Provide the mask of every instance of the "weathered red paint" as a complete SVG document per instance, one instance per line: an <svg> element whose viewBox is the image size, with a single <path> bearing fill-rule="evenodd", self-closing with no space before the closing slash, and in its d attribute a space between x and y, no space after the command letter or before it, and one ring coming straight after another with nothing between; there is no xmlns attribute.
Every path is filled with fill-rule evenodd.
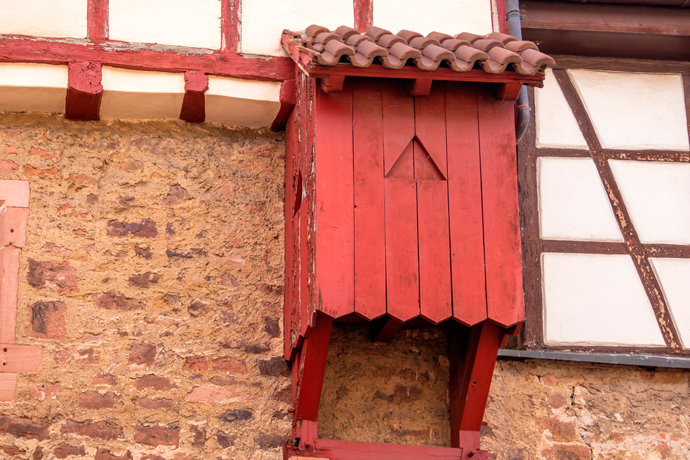
<svg viewBox="0 0 690 460"><path fill-rule="evenodd" d="M103 90L101 82L102 74L102 69L100 64L93 62L70 62L68 65L68 87L66 96L65 115L66 119L79 120L98 120Z"/></svg>
<svg viewBox="0 0 690 460"><path fill-rule="evenodd" d="M209 86L208 76L202 72L196 71L187 71L185 74L185 93L181 109L180 119L192 123L202 123L205 119L205 98L204 93L208 90Z"/></svg>
<svg viewBox="0 0 690 460"><path fill-rule="evenodd" d="M305 338L301 351L297 381L293 381L293 385L296 389L294 401L294 421L316 421L320 402L325 367L332 326L332 319L323 314L319 314L309 337Z"/></svg>
<svg viewBox="0 0 690 460"><path fill-rule="evenodd" d="M132 45L121 42L80 43L15 36L4 36L0 40L0 62L28 62L65 65L69 62L80 61L96 62L109 66L139 70L174 72L199 71L212 75L268 81L282 81L294 78L294 64L291 59L282 57L247 58L236 52L227 50L217 50L206 53L187 53L180 51L154 49L155 45Z"/></svg>
<svg viewBox="0 0 690 460"><path fill-rule="evenodd" d="M241 40L239 25L241 21L240 14L240 0L221 0L221 31L222 43L221 48L235 52L239 51Z"/></svg>
<svg viewBox="0 0 690 460"><path fill-rule="evenodd" d="M353 0L354 12L354 28L361 33L367 32L366 31L373 26L373 17L374 13L373 8L373 0Z"/></svg>
<svg viewBox="0 0 690 460"><path fill-rule="evenodd" d="M287 80L282 83L279 96L279 99L281 106L271 126L271 130L276 131L281 131L285 129L288 118L291 114L295 106L295 93L296 89L295 80Z"/></svg>
<svg viewBox="0 0 690 460"><path fill-rule="evenodd" d="M93 42L100 42L108 39L108 18L109 0L88 0L87 21L87 38Z"/></svg>

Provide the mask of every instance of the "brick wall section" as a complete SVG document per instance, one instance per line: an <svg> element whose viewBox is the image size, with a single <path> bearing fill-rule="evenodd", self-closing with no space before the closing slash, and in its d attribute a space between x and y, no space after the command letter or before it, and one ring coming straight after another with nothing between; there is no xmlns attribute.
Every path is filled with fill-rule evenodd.
<svg viewBox="0 0 690 460"><path fill-rule="evenodd" d="M290 381L282 357L281 315L283 274L283 192L284 150L282 136L262 131L236 131L174 123L71 123L60 118L19 115L0 115L0 178L30 180L31 198L26 247L22 250L17 325L17 343L43 345L43 365L38 373L20 375L14 403L0 403L0 458L77 458L105 460L277 459L290 427L287 414Z"/></svg>
<svg viewBox="0 0 690 460"><path fill-rule="evenodd" d="M490 458L498 460L688 460L690 452L690 372L646 369L637 367L568 363L549 361L515 361L499 360L496 366L483 429L482 447L490 451ZM319 427L320 436L333 439L443 446L449 446L447 345L443 333L437 329L404 330L390 343L371 343L367 338L366 327L335 325L329 352Z"/></svg>

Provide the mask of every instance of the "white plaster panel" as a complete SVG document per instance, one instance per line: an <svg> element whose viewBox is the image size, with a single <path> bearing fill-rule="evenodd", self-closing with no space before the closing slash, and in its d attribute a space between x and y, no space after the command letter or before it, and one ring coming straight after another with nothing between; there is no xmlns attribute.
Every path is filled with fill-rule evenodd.
<svg viewBox="0 0 690 460"><path fill-rule="evenodd" d="M545 342L550 345L617 346L661 346L665 345L654 314L631 258L627 255L565 254L546 253L542 255L543 278Z"/></svg>
<svg viewBox="0 0 690 460"><path fill-rule="evenodd" d="M452 35L462 32L471 32L477 34L487 34L493 31L492 23L491 0L428 0L422 4L401 2L400 0L374 0L373 10L374 24L395 33L403 29L411 30L426 35L433 31L447 33Z"/></svg>
<svg viewBox="0 0 690 460"><path fill-rule="evenodd" d="M544 87L535 90L536 142L537 148L561 148L588 149L587 144L574 116L551 69L547 69Z"/></svg>
<svg viewBox="0 0 690 460"><path fill-rule="evenodd" d="M64 112L66 93L68 82L68 70L67 66L39 64L9 63L0 63L0 111L25 112L48 112L53 113Z"/></svg>
<svg viewBox="0 0 690 460"><path fill-rule="evenodd" d="M569 70L569 72L591 118L603 148L689 150L689 144L682 78L679 74L648 74L581 70Z"/></svg>
<svg viewBox="0 0 690 460"><path fill-rule="evenodd" d="M690 164L642 161L609 160L610 165L634 226L642 243L690 244Z"/></svg>
<svg viewBox="0 0 690 460"><path fill-rule="evenodd" d="M87 13L88 5L86 0L0 0L0 34L11 34L50 37L87 38Z"/></svg>
<svg viewBox="0 0 690 460"><path fill-rule="evenodd" d="M149 72L103 67L102 83L104 90L101 108L101 116L108 118L163 119L179 119L184 93L184 75L179 73Z"/></svg>
<svg viewBox="0 0 690 460"><path fill-rule="evenodd" d="M242 0L242 15L241 47L243 53L278 56L282 54L280 42L281 34L284 29L289 29L295 31L302 30L310 25L315 24L334 29L341 25L354 26L354 9L352 0Z"/></svg>
<svg viewBox="0 0 690 460"><path fill-rule="evenodd" d="M624 240L594 162L589 158L570 158L540 157L537 164L539 199L539 216L541 236L545 239L622 242Z"/></svg>
<svg viewBox="0 0 690 460"><path fill-rule="evenodd" d="M652 266L660 281L661 287L684 348L690 348L690 282L690 260L684 259L650 258Z"/></svg>
<svg viewBox="0 0 690 460"><path fill-rule="evenodd" d="M221 4L220 0L110 0L109 7L109 39L133 42L148 43L217 49L221 47Z"/></svg>
<svg viewBox="0 0 690 460"><path fill-rule="evenodd" d="M280 108L279 96L281 83L275 82L265 82L209 76L209 90L205 93L206 115L206 122L223 124L230 126L261 127L269 126L273 121Z"/></svg>

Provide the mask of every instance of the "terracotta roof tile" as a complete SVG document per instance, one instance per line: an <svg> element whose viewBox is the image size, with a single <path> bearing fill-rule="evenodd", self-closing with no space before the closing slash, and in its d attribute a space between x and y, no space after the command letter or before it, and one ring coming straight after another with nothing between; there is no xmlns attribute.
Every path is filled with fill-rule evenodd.
<svg viewBox="0 0 690 460"><path fill-rule="evenodd" d="M415 65L422 70L434 70L443 65L458 71L468 71L476 66L490 73L501 73L508 69L523 75L533 75L547 67L556 64L550 56L540 52L533 42L517 40L511 36L495 32L484 36L465 32L453 35L437 32L432 32L426 36L409 30L401 30L396 34L378 27L371 27L364 35L350 27L342 26L333 31L319 25L312 25L302 32L286 32L295 37L303 51L307 51L318 65L331 66L347 61L356 67L368 67L376 61L388 68L399 69L407 65Z"/></svg>

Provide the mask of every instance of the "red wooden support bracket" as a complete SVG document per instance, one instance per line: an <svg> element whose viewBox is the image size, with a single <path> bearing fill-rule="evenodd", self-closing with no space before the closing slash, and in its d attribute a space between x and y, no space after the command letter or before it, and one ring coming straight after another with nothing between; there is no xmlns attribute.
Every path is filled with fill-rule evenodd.
<svg viewBox="0 0 690 460"><path fill-rule="evenodd" d="M196 71L187 71L185 74L185 92L180 115L180 119L192 123L202 123L205 119L205 98L204 93L208 90L209 86L208 76L202 72Z"/></svg>
<svg viewBox="0 0 690 460"><path fill-rule="evenodd" d="M398 319L388 316L386 316L371 323L370 333L373 341L382 341L384 342L391 341L397 333L402 327L404 323Z"/></svg>
<svg viewBox="0 0 690 460"><path fill-rule="evenodd" d="M317 437L317 421L307 420L298 420L296 427L296 435L299 440L298 446L300 450L313 450L314 448Z"/></svg>
<svg viewBox="0 0 690 460"><path fill-rule="evenodd" d="M429 79L418 78L413 80L408 83L407 90L408 94L414 97L421 96L428 96L430 93L433 80Z"/></svg>
<svg viewBox="0 0 690 460"><path fill-rule="evenodd" d="M455 447L461 446L466 447L463 443L474 439L470 432L475 432L478 438L489 392L498 350L506 331L493 323L486 321L471 328L466 328L458 325L449 331L450 351L450 396L451 418L451 445Z"/></svg>
<svg viewBox="0 0 690 460"><path fill-rule="evenodd" d="M322 77L321 82L321 89L326 93L342 92L345 76L343 75L333 75L327 74Z"/></svg>
<svg viewBox="0 0 690 460"><path fill-rule="evenodd" d="M522 85L518 83L504 83L497 85L495 94L497 99L502 100L506 100L513 101L517 100L519 94L522 87Z"/></svg>
<svg viewBox="0 0 690 460"><path fill-rule="evenodd" d="M73 120L82 120L86 121L99 120L99 113L103 90L101 82L102 76L102 67L100 63L92 62L70 62L68 65L68 86L66 98L65 113L65 118Z"/></svg>
<svg viewBox="0 0 690 460"><path fill-rule="evenodd" d="M299 369L297 375L297 381L293 381L293 386L296 390L293 403L295 421L316 421L319 407L328 350L332 326L332 319L326 315L318 314L316 323L309 336L304 339L299 360Z"/></svg>
<svg viewBox="0 0 690 460"><path fill-rule="evenodd" d="M90 41L97 43L108 39L108 18L109 0L88 0L87 21L87 35Z"/></svg>
<svg viewBox="0 0 690 460"><path fill-rule="evenodd" d="M296 103L296 93L295 95L296 87L295 80L287 80L282 83L279 96L279 99L281 106L271 126L271 131L280 131L285 129L288 119L294 108Z"/></svg>

